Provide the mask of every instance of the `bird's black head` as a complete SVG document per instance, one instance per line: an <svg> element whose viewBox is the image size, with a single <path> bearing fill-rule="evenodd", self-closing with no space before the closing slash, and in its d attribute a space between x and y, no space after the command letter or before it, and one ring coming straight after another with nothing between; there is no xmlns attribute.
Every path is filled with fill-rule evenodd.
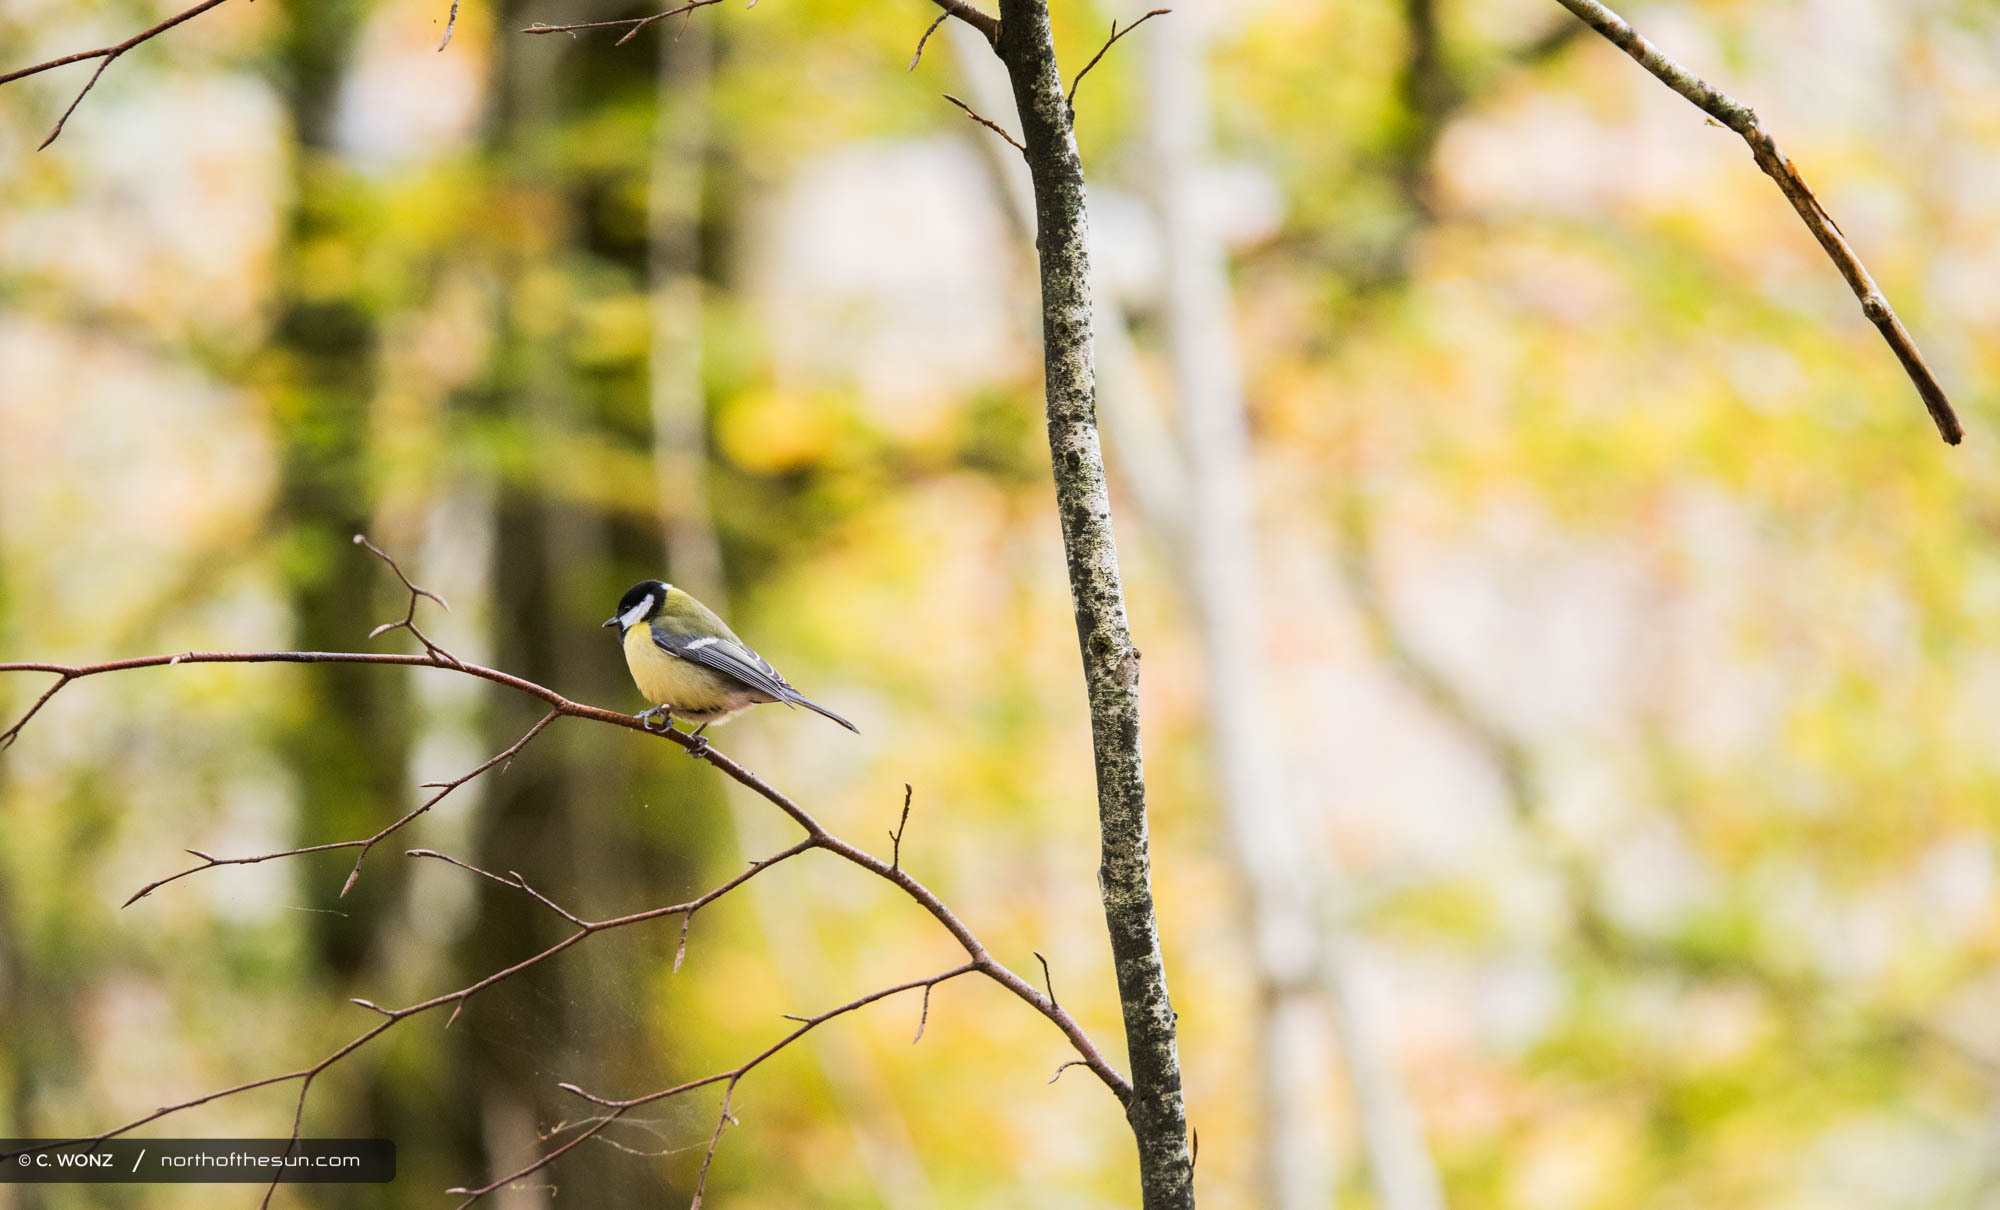
<svg viewBox="0 0 2000 1210"><path fill-rule="evenodd" d="M619 627L622 631L637 623L649 620L658 613L670 586L660 580L646 580L635 585L624 594L614 615L603 623L604 627Z"/></svg>

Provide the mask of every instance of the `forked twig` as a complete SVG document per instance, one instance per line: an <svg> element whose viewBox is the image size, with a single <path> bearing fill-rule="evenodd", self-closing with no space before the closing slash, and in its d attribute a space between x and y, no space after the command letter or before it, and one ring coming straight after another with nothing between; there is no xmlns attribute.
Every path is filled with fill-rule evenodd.
<svg viewBox="0 0 2000 1210"><path fill-rule="evenodd" d="M939 984L982 969L977 962L968 962L937 974L877 990L811 1017L789 1017L798 1027L735 1068L694 1079L638 1097L620 1100L597 1095L569 1082L558 1085L561 1089L610 1111L580 1135L522 1167L479 1188L455 1188L446 1191L467 1196L460 1210L479 1198L542 1169L631 1110L720 1083L725 1085L721 1112L706 1153L690 1210L699 1210L707 1171L724 1127L734 1122L731 1107L735 1088L749 1072L820 1025L890 996L921 988L927 992Z"/></svg>
<svg viewBox="0 0 2000 1210"><path fill-rule="evenodd" d="M452 792L497 766L505 767L531 741L561 715L551 710L511 746L459 777L447 782L426 783L423 788L439 791L415 808L366 838L305 846L247 857L218 859L198 850L186 850L205 863L145 884L120 906L128 907L163 886L202 871L222 866L256 864L271 860L350 848L358 850L353 865L339 894L344 898L358 879L363 861L374 846L426 813Z"/></svg>
<svg viewBox="0 0 2000 1210"><path fill-rule="evenodd" d="M665 11L638 18L629 18L562 24L533 23L518 32L526 34L542 35L561 32L574 34L579 31L603 28L624 28L628 31L613 44L622 46L648 25L701 8L717 4L722 0L691 0L687 4Z"/></svg>
<svg viewBox="0 0 2000 1210"><path fill-rule="evenodd" d="M392 557L368 540L365 535L356 533L353 538L354 544L362 547L387 564L410 594L405 618L380 625L369 632L368 638L372 639L390 631L400 629L406 630L418 640L435 661L459 668L464 666L457 658L427 637L415 623L415 611L420 599L429 599L449 613L450 607L443 597L412 582Z"/></svg>
<svg viewBox="0 0 2000 1210"><path fill-rule="evenodd" d="M128 51L170 29L222 4L226 0L203 0L196 4L119 43L92 50L72 53L0 75L0 85L73 63L94 59L101 60L97 68L63 113L37 150L46 149L62 133L67 121L113 61Z"/></svg>

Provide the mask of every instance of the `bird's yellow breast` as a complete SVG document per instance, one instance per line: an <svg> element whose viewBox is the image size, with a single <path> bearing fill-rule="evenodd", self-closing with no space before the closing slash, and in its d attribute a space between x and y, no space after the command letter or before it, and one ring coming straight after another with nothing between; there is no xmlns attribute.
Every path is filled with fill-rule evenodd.
<svg viewBox="0 0 2000 1210"><path fill-rule="evenodd" d="M695 714L727 710L740 706L741 689L728 679L709 669L669 654L658 647L653 641L649 624L643 622L627 628L623 637L623 649L628 667L641 693L649 703L668 707L678 713Z"/></svg>

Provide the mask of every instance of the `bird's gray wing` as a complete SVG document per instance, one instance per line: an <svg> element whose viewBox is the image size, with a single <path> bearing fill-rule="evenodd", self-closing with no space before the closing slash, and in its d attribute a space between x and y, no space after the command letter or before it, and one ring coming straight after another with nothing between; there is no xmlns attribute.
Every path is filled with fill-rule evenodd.
<svg viewBox="0 0 2000 1210"><path fill-rule="evenodd" d="M669 654L715 671L781 701L789 702L797 695L778 672L764 659L748 647L727 638L712 636L666 636L655 630L652 637L656 645Z"/></svg>

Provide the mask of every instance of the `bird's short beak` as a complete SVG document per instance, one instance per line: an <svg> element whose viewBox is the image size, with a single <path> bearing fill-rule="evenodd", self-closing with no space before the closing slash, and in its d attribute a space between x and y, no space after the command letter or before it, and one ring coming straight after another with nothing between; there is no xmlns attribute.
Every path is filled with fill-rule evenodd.
<svg viewBox="0 0 2000 1210"><path fill-rule="evenodd" d="M608 628L617 626L620 622L620 618L615 615L602 623L602 628Z"/></svg>

